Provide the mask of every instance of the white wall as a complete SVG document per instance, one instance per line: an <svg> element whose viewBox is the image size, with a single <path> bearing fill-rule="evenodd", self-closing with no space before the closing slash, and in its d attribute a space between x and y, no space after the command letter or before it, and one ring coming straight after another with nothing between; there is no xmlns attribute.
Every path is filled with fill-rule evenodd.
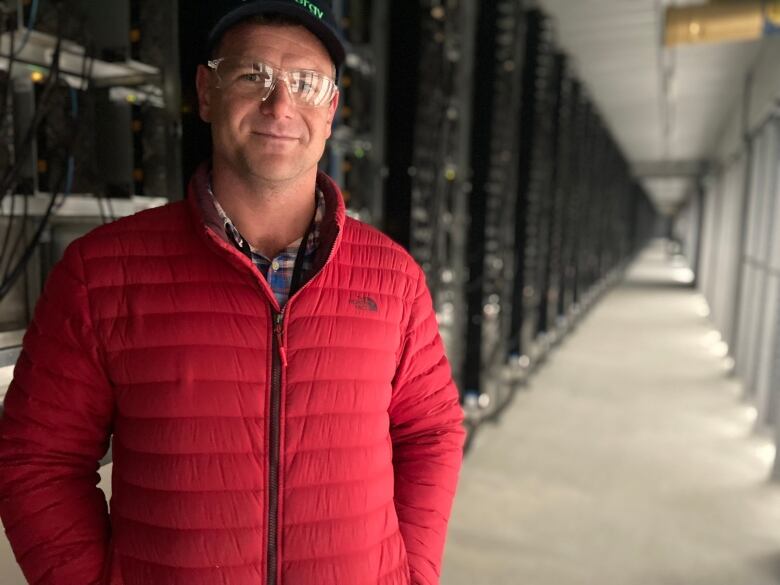
<svg viewBox="0 0 780 585"><path fill-rule="evenodd" d="M776 424L780 406L780 38L766 40L750 74L746 75L746 81L741 100L732 109L714 149L716 160L711 172L705 179L705 198L702 234L702 253L698 285L710 305L711 319L729 345L729 351L735 362L735 370L744 383L746 396L757 408L759 425L773 425L780 439L780 424ZM780 464L775 470L780 478Z"/></svg>
<svg viewBox="0 0 780 585"><path fill-rule="evenodd" d="M715 148L715 158L722 162L728 160L743 149L743 130L745 114L745 97L749 100L747 107L748 130L755 131L766 119L772 110L777 108L778 99L780 99L780 36L763 40L762 50L753 68L752 82L742 91L747 94L734 106L728 119L724 121L720 137Z"/></svg>

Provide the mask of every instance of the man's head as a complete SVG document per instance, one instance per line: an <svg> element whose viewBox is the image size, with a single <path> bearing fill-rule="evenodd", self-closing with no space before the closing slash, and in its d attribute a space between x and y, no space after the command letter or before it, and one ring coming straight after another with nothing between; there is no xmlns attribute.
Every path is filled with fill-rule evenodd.
<svg viewBox="0 0 780 585"><path fill-rule="evenodd" d="M323 24L325 10L320 7L322 0L267 0L251 2L232 2L235 6L218 21L209 38L211 57L208 66L199 66L197 80L201 118L212 126L214 165L240 178L277 185L314 177L327 140L338 102L338 91L335 86L335 71L343 61L343 48L337 36L329 37L329 27Z"/></svg>

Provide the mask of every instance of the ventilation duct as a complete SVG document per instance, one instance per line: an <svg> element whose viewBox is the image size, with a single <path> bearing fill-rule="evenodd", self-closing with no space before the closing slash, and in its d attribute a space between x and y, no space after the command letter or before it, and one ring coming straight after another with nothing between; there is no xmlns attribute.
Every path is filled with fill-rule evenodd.
<svg viewBox="0 0 780 585"><path fill-rule="evenodd" d="M665 45L669 47L684 44L756 40L769 35L780 33L780 0L722 0L701 5L668 7L666 11L665 28Z"/></svg>

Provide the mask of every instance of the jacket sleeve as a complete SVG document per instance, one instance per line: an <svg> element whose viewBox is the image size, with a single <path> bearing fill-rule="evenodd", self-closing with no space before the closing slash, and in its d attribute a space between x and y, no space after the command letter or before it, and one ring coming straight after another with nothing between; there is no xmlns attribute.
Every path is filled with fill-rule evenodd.
<svg viewBox="0 0 780 585"><path fill-rule="evenodd" d="M412 585L438 585L447 527L462 459L465 433L462 425L463 413L440 336L431 298L420 268L416 292L395 378L390 409L390 422L395 480L395 505L402 535L407 550Z"/></svg>
<svg viewBox="0 0 780 585"><path fill-rule="evenodd" d="M107 450L113 410L112 392L100 361L90 317L82 263L75 245L71 245L60 263L53 269L24 338L23 348L14 371L14 377L6 396L0 426L0 516L15 556L27 580L34 585L90 585L100 583L107 552L109 525L104 493L97 488L99 460Z"/></svg>

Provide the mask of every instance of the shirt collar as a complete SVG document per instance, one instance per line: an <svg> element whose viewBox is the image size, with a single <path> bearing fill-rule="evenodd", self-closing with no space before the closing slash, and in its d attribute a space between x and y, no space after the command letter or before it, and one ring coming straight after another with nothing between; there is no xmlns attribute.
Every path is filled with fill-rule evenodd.
<svg viewBox="0 0 780 585"><path fill-rule="evenodd" d="M235 225L224 210L214 194L212 188L211 177L209 176L207 188L213 208L222 222L225 235L236 244L238 248L243 249L245 245L245 241ZM313 252L317 247L319 243L319 229L325 213L325 200L324 195L319 187L315 187L316 204L312 228L305 251L307 255ZM292 254L296 254L303 238L302 237L291 243L285 248L284 253ZM261 253L247 242L246 245L253 254L262 256Z"/></svg>

